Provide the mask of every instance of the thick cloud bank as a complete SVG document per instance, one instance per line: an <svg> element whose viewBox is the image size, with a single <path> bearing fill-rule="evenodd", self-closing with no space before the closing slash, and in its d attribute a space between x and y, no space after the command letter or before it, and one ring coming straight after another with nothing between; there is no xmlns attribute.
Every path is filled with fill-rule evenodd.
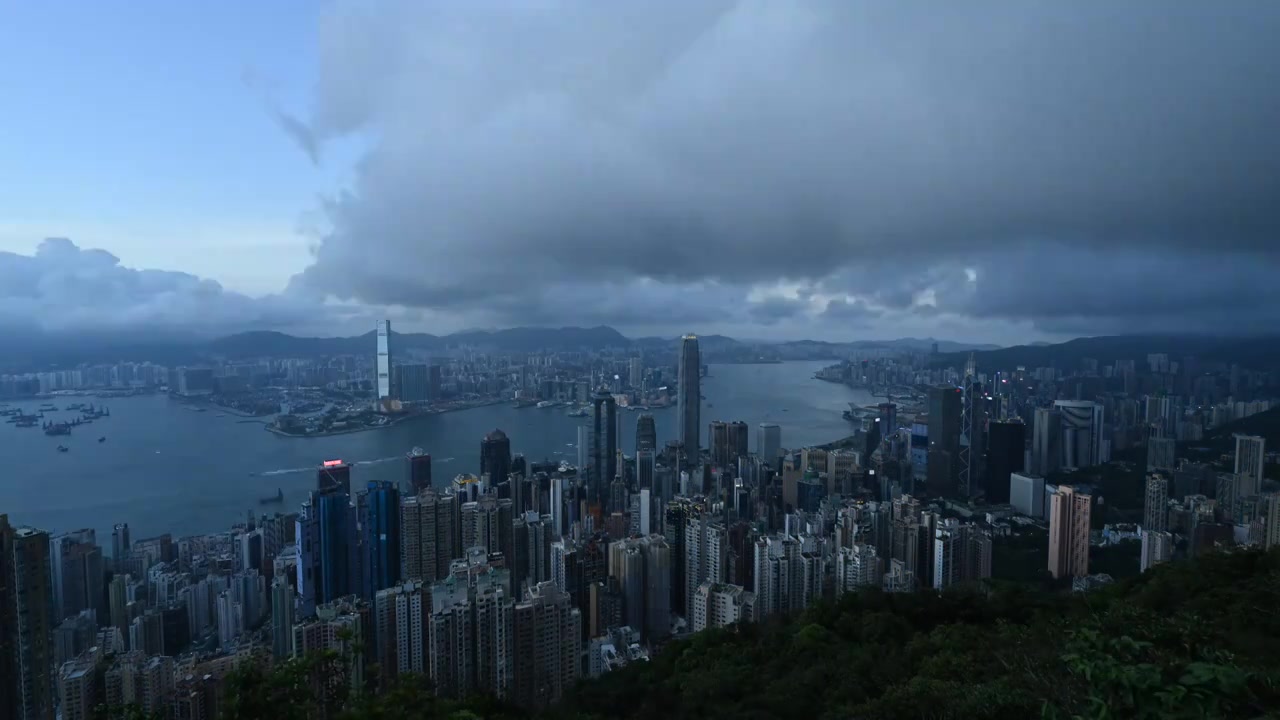
<svg viewBox="0 0 1280 720"><path fill-rule="evenodd" d="M159 335L171 334L200 335L233 332L247 329L300 327L333 315L310 299L290 299L280 296L253 298L225 290L216 282L179 272L131 269L120 264L119 258L103 250L78 248L70 239L53 238L43 241L32 256L0 251L0 329L82 332L145 331Z"/></svg>
<svg viewBox="0 0 1280 720"><path fill-rule="evenodd" d="M548 0L531 3L352 2L331 7L320 27L319 76L312 112L287 121L290 133L322 161L327 142L358 132L371 142L351 189L326 205L331 228L294 286L366 303L426 308L482 323L601 322L678 325L712 320L764 326L795 320L831 327L974 323L995 319L1071 335L1166 328L1260 331L1279 318L1273 279L1280 268L1280 3L861 2L744 0L667 3Z"/></svg>

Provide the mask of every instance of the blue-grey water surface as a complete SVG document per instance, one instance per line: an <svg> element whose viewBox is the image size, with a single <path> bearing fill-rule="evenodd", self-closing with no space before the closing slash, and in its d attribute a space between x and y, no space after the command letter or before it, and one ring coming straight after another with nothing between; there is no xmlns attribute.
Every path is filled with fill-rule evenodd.
<svg viewBox="0 0 1280 720"><path fill-rule="evenodd" d="M390 428L318 438L287 438L265 431L261 425L211 407L207 412L193 412L187 404L159 394L120 399L60 398L50 402L60 407L81 401L108 405L112 416L75 429L71 436L46 436L39 429L0 424L0 514L9 513L11 523L32 525L55 532L84 527L97 528L100 543L109 546L111 524L128 521L134 539L171 531L176 536L224 530L248 511L295 509L314 485L314 467L324 460L337 458L356 463L352 484L379 479L402 480L404 454L415 445L430 451L437 484L463 472L478 472L480 440L485 433L499 427L511 437L512 451L532 460L544 458L576 462L576 428L588 419L568 417L566 407L516 409L508 403L411 419ZM751 444L754 452L756 423L778 422L786 448L828 442L849 434L849 424L840 416L850 402L874 403L868 394L811 377L824 363L799 362L757 365L713 365L703 383L703 446L708 422L715 420L742 420L752 425ZM660 444L674 437L675 409L653 409ZM622 450L632 454L637 411L623 411ZM260 506L257 499L274 493L281 487L285 504ZM10 403L31 410L49 400ZM79 412L48 414L48 419L69 419ZM56 452L60 443L70 448L69 453Z"/></svg>

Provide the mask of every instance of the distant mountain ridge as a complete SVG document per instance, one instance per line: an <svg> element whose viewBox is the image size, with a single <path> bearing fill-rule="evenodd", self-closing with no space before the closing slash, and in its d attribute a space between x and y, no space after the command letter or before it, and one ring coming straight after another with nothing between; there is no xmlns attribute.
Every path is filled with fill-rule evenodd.
<svg viewBox="0 0 1280 720"><path fill-rule="evenodd" d="M1118 360L1132 360L1140 367L1145 365L1149 354L1166 353L1171 361L1180 363L1189 356L1202 363L1220 362L1235 363L1248 368L1267 368L1276 365L1280 359L1280 335L1248 337L1229 337L1198 335L1128 335L1079 338L1061 343L1022 345L975 352L975 358L979 369L1010 369L1020 365L1030 370L1037 367L1054 367L1065 370L1078 368L1086 357L1104 364L1111 364ZM967 352L939 353L934 363L939 366L961 367L966 361Z"/></svg>
<svg viewBox="0 0 1280 720"><path fill-rule="evenodd" d="M69 367L84 363L107 363L125 361L151 361L168 365L193 364L215 358L238 360L260 357L309 357L374 354L375 332L350 337L302 337L276 331L247 331L209 340L191 336L155 337L144 333L122 334L5 334L0 340L0 371L12 372L55 367ZM445 335L425 333L391 333L394 352L442 352L465 346L489 351L518 353L545 350L560 351L638 348L648 351L675 351L679 336L629 338L610 326L568 327L520 327L496 330L472 329ZM793 341L742 341L722 335L699 335L704 361L750 361L754 359L840 359L853 352L879 349L927 352L936 341L940 350L990 350L997 346L913 338L836 342L807 340Z"/></svg>

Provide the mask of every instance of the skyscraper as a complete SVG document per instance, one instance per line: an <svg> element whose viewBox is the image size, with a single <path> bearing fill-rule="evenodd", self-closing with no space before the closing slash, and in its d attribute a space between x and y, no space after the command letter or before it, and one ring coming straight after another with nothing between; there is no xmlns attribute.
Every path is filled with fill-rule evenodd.
<svg viewBox="0 0 1280 720"><path fill-rule="evenodd" d="M584 424L577 427L576 434L577 440L576 447L578 475L590 484L592 476L592 447L593 437L591 433L592 427Z"/></svg>
<svg viewBox="0 0 1280 720"><path fill-rule="evenodd" d="M419 447L415 447L406 455L407 483L410 494L416 494L421 491L432 487L432 473L431 456Z"/></svg>
<svg viewBox="0 0 1280 720"><path fill-rule="evenodd" d="M591 434L591 466L589 496L591 504L601 505L605 502L606 489L617 473L617 421L616 400L607 391L601 390L592 399L593 410Z"/></svg>
<svg viewBox="0 0 1280 720"><path fill-rule="evenodd" d="M1071 486L1061 486L1051 498L1049 513L1050 526L1049 535L1048 568L1054 579L1066 576L1081 577L1089 575L1089 539L1091 508L1091 495L1077 492Z"/></svg>
<svg viewBox="0 0 1280 720"><path fill-rule="evenodd" d="M363 580L363 597L370 601L378 591L399 583L401 566L401 501L399 489L393 483L372 481L367 484L366 496L361 504L362 513L361 524L363 560L362 566Z"/></svg>
<svg viewBox="0 0 1280 720"><path fill-rule="evenodd" d="M55 714L52 676L54 653L52 639L55 626L50 559L50 539L46 532L27 527L10 527L7 515L0 515L0 717L18 720L53 720Z"/></svg>
<svg viewBox="0 0 1280 720"><path fill-rule="evenodd" d="M338 459L324 461L318 470L316 490L321 491L326 491L333 488L340 488L341 492L349 496L351 492L351 466Z"/></svg>
<svg viewBox="0 0 1280 720"><path fill-rule="evenodd" d="M1154 532L1162 532L1167 530L1168 508L1168 479L1162 475L1154 473L1147 475L1145 487L1144 518L1143 529Z"/></svg>
<svg viewBox="0 0 1280 720"><path fill-rule="evenodd" d="M1024 471L1025 441L1025 426L1020 422L991 422L988 427L988 456L986 464L986 483L984 488L987 503L1000 504L1009 502L1010 480L1012 473Z"/></svg>
<svg viewBox="0 0 1280 720"><path fill-rule="evenodd" d="M319 542L319 575L317 586L320 592L316 600L317 604L328 603L355 592L353 584L351 561L357 547L349 496L337 488L324 492L313 492L311 503L317 514Z"/></svg>
<svg viewBox="0 0 1280 720"><path fill-rule="evenodd" d="M654 415L646 413L639 416L637 420L636 433L636 446L637 452L647 449L656 451L657 447L656 427Z"/></svg>
<svg viewBox="0 0 1280 720"><path fill-rule="evenodd" d="M430 366L424 363L406 363L395 366L395 374L398 381L398 387L397 398L403 402L424 403L430 400Z"/></svg>
<svg viewBox="0 0 1280 720"><path fill-rule="evenodd" d="M927 482L929 494L950 495L957 491L960 472L960 451L962 404L963 397L960 389L952 386L936 386L930 388L928 404L928 435L929 449Z"/></svg>
<svg viewBox="0 0 1280 720"><path fill-rule="evenodd" d="M774 423L760 423L757 428L757 437L756 452L772 469L777 470L778 457L781 449L781 431L780 426Z"/></svg>
<svg viewBox="0 0 1280 720"><path fill-rule="evenodd" d="M129 556L131 549L129 527L127 523L119 523L113 526L112 541L112 559L114 569L119 573L122 569L122 562Z"/></svg>
<svg viewBox="0 0 1280 720"><path fill-rule="evenodd" d="M481 445L481 475L487 474L489 478L489 487L495 488L507 481L510 471L512 458L510 447L510 441L506 434L500 429L495 429L484 436Z"/></svg>
<svg viewBox="0 0 1280 720"><path fill-rule="evenodd" d="M1090 401L1057 400L1053 405L1061 416L1062 438L1062 468L1072 469L1102 464L1108 460L1108 445L1104 436L1104 409L1100 404Z"/></svg>
<svg viewBox="0 0 1280 720"><path fill-rule="evenodd" d="M1235 472L1240 477L1239 494L1244 497L1261 493L1264 466L1265 452L1265 439L1260 436L1250 436L1236 433Z"/></svg>
<svg viewBox="0 0 1280 720"><path fill-rule="evenodd" d="M379 401L392 399L391 380L391 331L389 319L376 322L376 396Z"/></svg>
<svg viewBox="0 0 1280 720"><path fill-rule="evenodd" d="M51 548L51 576L53 588L55 619L59 621L87 609L94 609L99 618L105 619L107 612L104 589L105 578L101 548L96 545L96 533L91 529L82 529L54 537Z"/></svg>
<svg viewBox="0 0 1280 720"><path fill-rule="evenodd" d="M1042 407L1036 408L1034 414L1031 473L1044 477L1058 470L1061 464L1061 441L1062 437L1061 416L1055 408Z"/></svg>
<svg viewBox="0 0 1280 720"><path fill-rule="evenodd" d="M680 424L678 436L683 446L683 450L687 465L695 465L699 456L700 413L701 396L700 391L700 379L701 363L697 337L691 333L682 337L678 370L678 415Z"/></svg>

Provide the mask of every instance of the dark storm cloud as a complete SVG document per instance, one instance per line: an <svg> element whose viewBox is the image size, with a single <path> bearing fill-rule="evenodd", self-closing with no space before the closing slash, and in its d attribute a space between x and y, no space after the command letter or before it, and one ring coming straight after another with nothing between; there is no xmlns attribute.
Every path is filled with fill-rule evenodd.
<svg viewBox="0 0 1280 720"><path fill-rule="evenodd" d="M154 270L137 270L123 266L115 256L102 250L82 249L66 238L51 238L42 242L33 256L0 251L0 328L20 328L50 331L101 331L145 329L155 333L207 334L257 328L284 328L304 326L323 318L323 322L342 321L337 312L329 313L309 299L291 299L280 296L253 298L225 290L216 282L184 273ZM367 320L361 327L372 327L372 320Z"/></svg>
<svg viewBox="0 0 1280 720"><path fill-rule="evenodd" d="M1211 251L1223 258L1221 272L1252 263L1260 274L1276 271L1280 231L1280 45L1280 3L852 2L583 2L338 4L323 21L319 38L320 76L312 114L288 124L314 157L328 140L360 132L371 142L351 188L326 206L331 227L296 285L366 302L402 304L523 323L568 309L608 322L687 311L681 291L710 281L733 308L745 307L750 288L785 281L899 312L1027 319L1048 328L1069 317L1127 322L1221 306L1222 290L1169 291ZM1078 270L1037 261L1038 238L1075 244ZM765 303L746 310L747 319L766 322L805 307ZM848 309L819 300L808 309L816 317ZM1104 289L1086 279L1091 268L1116 281ZM573 304L553 298L559 285L570 288ZM608 301L619 285L628 288L625 303Z"/></svg>

